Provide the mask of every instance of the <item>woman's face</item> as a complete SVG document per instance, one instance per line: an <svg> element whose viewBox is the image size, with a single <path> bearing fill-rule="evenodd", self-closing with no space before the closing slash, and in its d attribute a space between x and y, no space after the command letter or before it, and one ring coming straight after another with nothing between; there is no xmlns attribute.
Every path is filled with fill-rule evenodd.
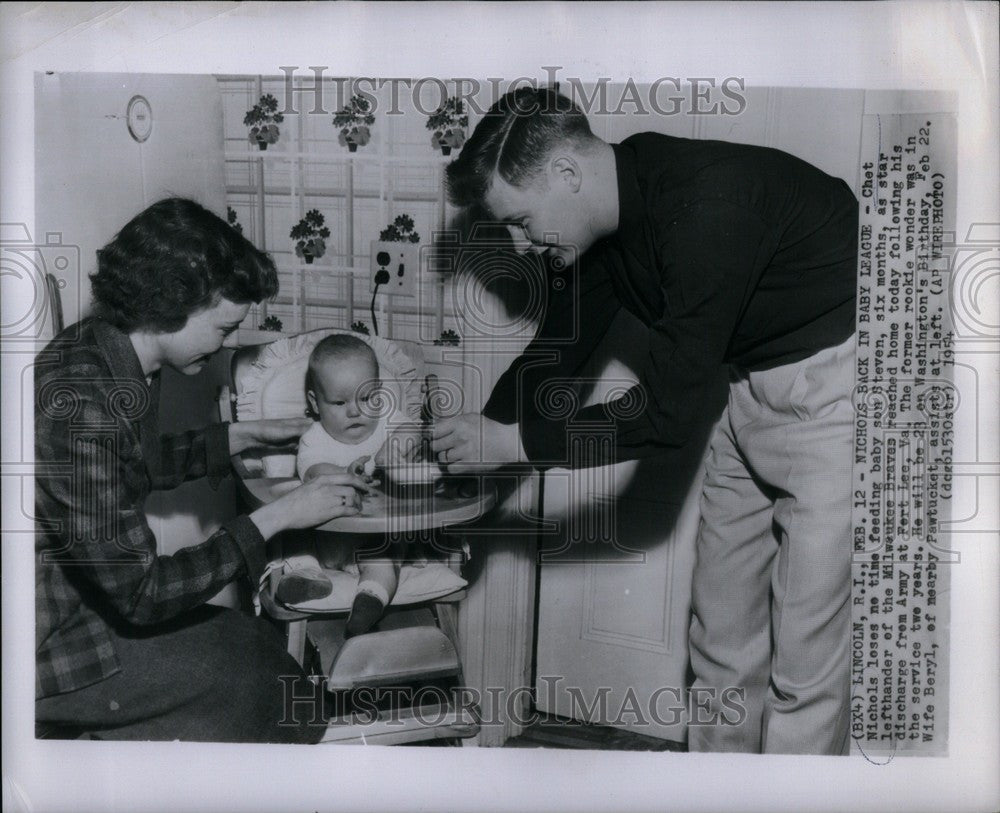
<svg viewBox="0 0 1000 813"><path fill-rule="evenodd" d="M159 334L163 363L187 375L195 375L203 369L212 355L220 349L226 337L236 329L248 313L249 303L235 303L224 298L216 304L191 315L183 328L172 333Z"/></svg>

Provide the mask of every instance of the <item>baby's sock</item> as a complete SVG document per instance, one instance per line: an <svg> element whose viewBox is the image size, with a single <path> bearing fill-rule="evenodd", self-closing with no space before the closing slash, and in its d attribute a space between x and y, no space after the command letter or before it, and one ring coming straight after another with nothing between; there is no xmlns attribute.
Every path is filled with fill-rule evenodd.
<svg viewBox="0 0 1000 813"><path fill-rule="evenodd" d="M377 582L365 580L359 583L345 631L345 637L348 638L366 633L380 620L389 601L388 593L382 585Z"/></svg>

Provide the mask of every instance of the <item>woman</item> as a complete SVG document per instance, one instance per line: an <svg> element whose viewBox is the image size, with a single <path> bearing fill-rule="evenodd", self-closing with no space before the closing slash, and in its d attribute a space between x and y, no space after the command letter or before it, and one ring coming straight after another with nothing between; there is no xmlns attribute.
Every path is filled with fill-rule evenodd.
<svg viewBox="0 0 1000 813"><path fill-rule="evenodd" d="M98 271L91 276L95 316L59 334L37 359L35 382L36 440L36 722L82 729L102 738L269 742L317 742L323 734L322 695L287 653L277 631L260 618L204 603L228 583L240 577L255 586L266 564L265 541L282 530L315 526L336 517L357 513L365 482L349 474L326 475L245 516L236 517L202 543L160 556L142 509L151 489L174 488L186 479L207 476L214 485L228 470L230 456L254 445L288 444L312 424L306 418L221 424L171 437L159 437L157 426L159 371L165 365L187 374L197 374L256 303L277 293L277 275L272 261L218 217L190 200L166 199L138 214L98 255Z"/></svg>

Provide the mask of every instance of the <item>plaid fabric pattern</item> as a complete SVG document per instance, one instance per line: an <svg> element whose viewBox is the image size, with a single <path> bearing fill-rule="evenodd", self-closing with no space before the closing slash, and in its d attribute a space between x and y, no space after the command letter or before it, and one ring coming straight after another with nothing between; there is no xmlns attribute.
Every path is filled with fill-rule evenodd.
<svg viewBox="0 0 1000 813"><path fill-rule="evenodd" d="M35 360L36 542L36 698L81 688L115 674L120 668L108 628L150 627L200 605L239 575L256 582L266 563L263 537L246 515L228 522L207 540L169 555L156 555L156 540L142 510L150 490L176 487L185 480L208 476L214 487L229 470L228 423L161 439L157 429L158 375L148 385L128 337L108 323L94 319L68 330L56 338Z"/></svg>

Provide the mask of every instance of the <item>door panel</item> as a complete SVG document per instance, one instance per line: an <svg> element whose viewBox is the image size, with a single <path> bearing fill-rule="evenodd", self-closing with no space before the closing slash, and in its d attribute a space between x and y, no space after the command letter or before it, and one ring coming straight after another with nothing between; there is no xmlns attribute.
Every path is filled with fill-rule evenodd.
<svg viewBox="0 0 1000 813"><path fill-rule="evenodd" d="M542 711L682 742L686 737L682 708L687 676L687 629L704 448L712 424L721 409L726 383L720 379L717 406L688 448L647 459L582 470L551 469L545 475L543 505L545 520L557 520L557 532L542 537L537 648L536 706ZM592 360L593 379L584 403L600 401L632 380L646 352L645 327L623 311Z"/></svg>

